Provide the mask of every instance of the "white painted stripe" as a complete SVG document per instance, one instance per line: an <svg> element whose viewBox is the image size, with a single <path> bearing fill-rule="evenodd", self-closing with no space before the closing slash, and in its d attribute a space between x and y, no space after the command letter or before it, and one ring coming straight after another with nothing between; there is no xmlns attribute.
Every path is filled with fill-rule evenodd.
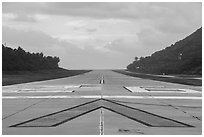
<svg viewBox="0 0 204 137"><path fill-rule="evenodd" d="M100 82L100 84L104 84L104 80L102 79Z"/></svg>
<svg viewBox="0 0 204 137"><path fill-rule="evenodd" d="M148 87L123 87L130 91L134 93L135 92L142 92L157 93L199 93L201 94L202 92L190 89L186 89L174 88L164 88L163 92L162 90L162 86L161 88L159 87L149 87L147 88L151 90L152 91L145 90L147 89L144 89ZM155 88L155 92L154 90Z"/></svg>
<svg viewBox="0 0 204 137"><path fill-rule="evenodd" d="M135 99L182 99L197 100L202 100L202 97L188 96L108 96L104 95L103 98L120 98ZM33 99L50 98L102 98L102 96L97 96L98 95L94 96L3 96L2 99L25 99L29 98Z"/></svg>
<svg viewBox="0 0 204 137"><path fill-rule="evenodd" d="M123 87L125 88L131 92L150 92L142 88L138 87Z"/></svg>
<svg viewBox="0 0 204 137"><path fill-rule="evenodd" d="M55 86L47 85L42 85L38 86L28 87L17 88L19 87L13 88L8 88L4 89L4 87L2 91L4 93L32 93L45 92L49 93L50 92L73 92L74 90L75 89L80 87L82 85L59 85L61 86L57 85Z"/></svg>
<svg viewBox="0 0 204 137"><path fill-rule="evenodd" d="M102 107L100 110L100 118L99 129L100 135L104 135L104 116L103 112L104 114L103 109Z"/></svg>
<svg viewBox="0 0 204 137"><path fill-rule="evenodd" d="M68 86L64 86L64 88L78 88L82 85L66 85Z"/></svg>
<svg viewBox="0 0 204 137"><path fill-rule="evenodd" d="M193 89L178 89L184 91L188 93L203 93L201 91L191 90Z"/></svg>
<svg viewBox="0 0 204 137"><path fill-rule="evenodd" d="M140 88L165 88L165 86L140 86Z"/></svg>
<svg viewBox="0 0 204 137"><path fill-rule="evenodd" d="M54 91L48 90L50 91L42 90L35 90L37 91L33 90L28 91L30 90L25 91L23 90L21 91L7 91L2 93L18 93L16 94L25 93L54 93L65 92L63 93L70 92L74 92L74 90L52 90Z"/></svg>
<svg viewBox="0 0 204 137"><path fill-rule="evenodd" d="M100 83L103 84L104 84L104 81L103 78L104 80L103 76L104 75L102 75Z"/></svg>
<svg viewBox="0 0 204 137"><path fill-rule="evenodd" d="M130 98L135 99L192 99L193 101L193 99L197 100L201 100L202 98L203 97L198 97L192 96L194 97L190 96L103 96L103 98L128 98L132 99Z"/></svg>
<svg viewBox="0 0 204 137"><path fill-rule="evenodd" d="M190 96L186 97L188 96L182 97L183 96L180 97L176 96L178 97L170 96L155 96L157 97L153 96L153 98L160 99L193 99L197 100L195 99L202 100L202 97L194 97L196 96L192 97Z"/></svg>
<svg viewBox="0 0 204 137"><path fill-rule="evenodd" d="M29 99L27 98L36 99L51 98L101 98L101 96L3 96L2 99Z"/></svg>

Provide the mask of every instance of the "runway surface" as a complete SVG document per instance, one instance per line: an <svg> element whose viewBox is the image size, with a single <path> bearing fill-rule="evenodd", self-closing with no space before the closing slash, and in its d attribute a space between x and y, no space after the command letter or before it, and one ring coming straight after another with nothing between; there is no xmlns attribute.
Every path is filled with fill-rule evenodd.
<svg viewBox="0 0 204 137"><path fill-rule="evenodd" d="M52 80L7 86L3 86L2 101L2 134L7 135L15 134L16 135L21 135L25 134L30 135L61 135L113 135L140 135L144 134L151 135L157 134L168 135L198 135L202 134L202 87L177 84L156 81L132 77L121 74L108 70L96 70L84 74L71 77Z"/></svg>

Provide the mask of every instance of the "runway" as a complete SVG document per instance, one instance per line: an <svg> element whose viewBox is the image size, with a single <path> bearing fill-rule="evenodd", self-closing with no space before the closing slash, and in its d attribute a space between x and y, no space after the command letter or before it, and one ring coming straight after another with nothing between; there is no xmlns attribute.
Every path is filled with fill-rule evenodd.
<svg viewBox="0 0 204 137"><path fill-rule="evenodd" d="M84 74L60 79L59 79L8 86L3 86L2 91L2 131L3 135L88 135L160 135L202 135L202 87L163 82L132 77L121 74L108 70L95 70Z"/></svg>

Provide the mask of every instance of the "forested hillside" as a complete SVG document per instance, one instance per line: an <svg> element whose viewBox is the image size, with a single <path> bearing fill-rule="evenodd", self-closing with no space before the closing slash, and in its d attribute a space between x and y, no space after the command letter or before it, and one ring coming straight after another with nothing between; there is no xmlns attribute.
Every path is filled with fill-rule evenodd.
<svg viewBox="0 0 204 137"><path fill-rule="evenodd" d="M2 44L2 70L5 71L21 71L26 70L30 71L35 70L52 69L54 69L58 68L58 62L60 61L59 57L44 56L43 53L33 53L27 52L20 47L17 48L19 49L14 49L7 47Z"/></svg>
<svg viewBox="0 0 204 137"><path fill-rule="evenodd" d="M202 73L202 28L200 28L192 34L185 38L185 39L181 40L162 50L158 51L154 53L150 56L144 57L139 57L141 58L135 57L135 58L134 62L128 65L127 68L129 71L146 73L163 74L163 73L168 74L197 74L201 75Z"/></svg>

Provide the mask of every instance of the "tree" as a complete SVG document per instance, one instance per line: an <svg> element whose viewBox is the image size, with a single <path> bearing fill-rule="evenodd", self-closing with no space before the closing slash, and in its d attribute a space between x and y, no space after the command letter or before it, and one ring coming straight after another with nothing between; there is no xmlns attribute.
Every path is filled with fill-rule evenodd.
<svg viewBox="0 0 204 137"><path fill-rule="evenodd" d="M26 52L20 47L16 48L18 49L14 49L7 47L5 47L2 43L2 67L3 71L24 70L32 70L49 69L54 69L58 68L58 64L60 60L59 57L45 56L44 56L42 52L40 53L34 53Z"/></svg>
<svg viewBox="0 0 204 137"><path fill-rule="evenodd" d="M127 66L127 69L131 71L141 72L150 73L163 74L161 73L170 74L178 74L182 73L193 74L202 74L202 27L195 32L189 36L184 39L179 41L172 45L154 53L150 56L144 57L139 57L141 58L135 57L135 60L131 64Z"/></svg>

